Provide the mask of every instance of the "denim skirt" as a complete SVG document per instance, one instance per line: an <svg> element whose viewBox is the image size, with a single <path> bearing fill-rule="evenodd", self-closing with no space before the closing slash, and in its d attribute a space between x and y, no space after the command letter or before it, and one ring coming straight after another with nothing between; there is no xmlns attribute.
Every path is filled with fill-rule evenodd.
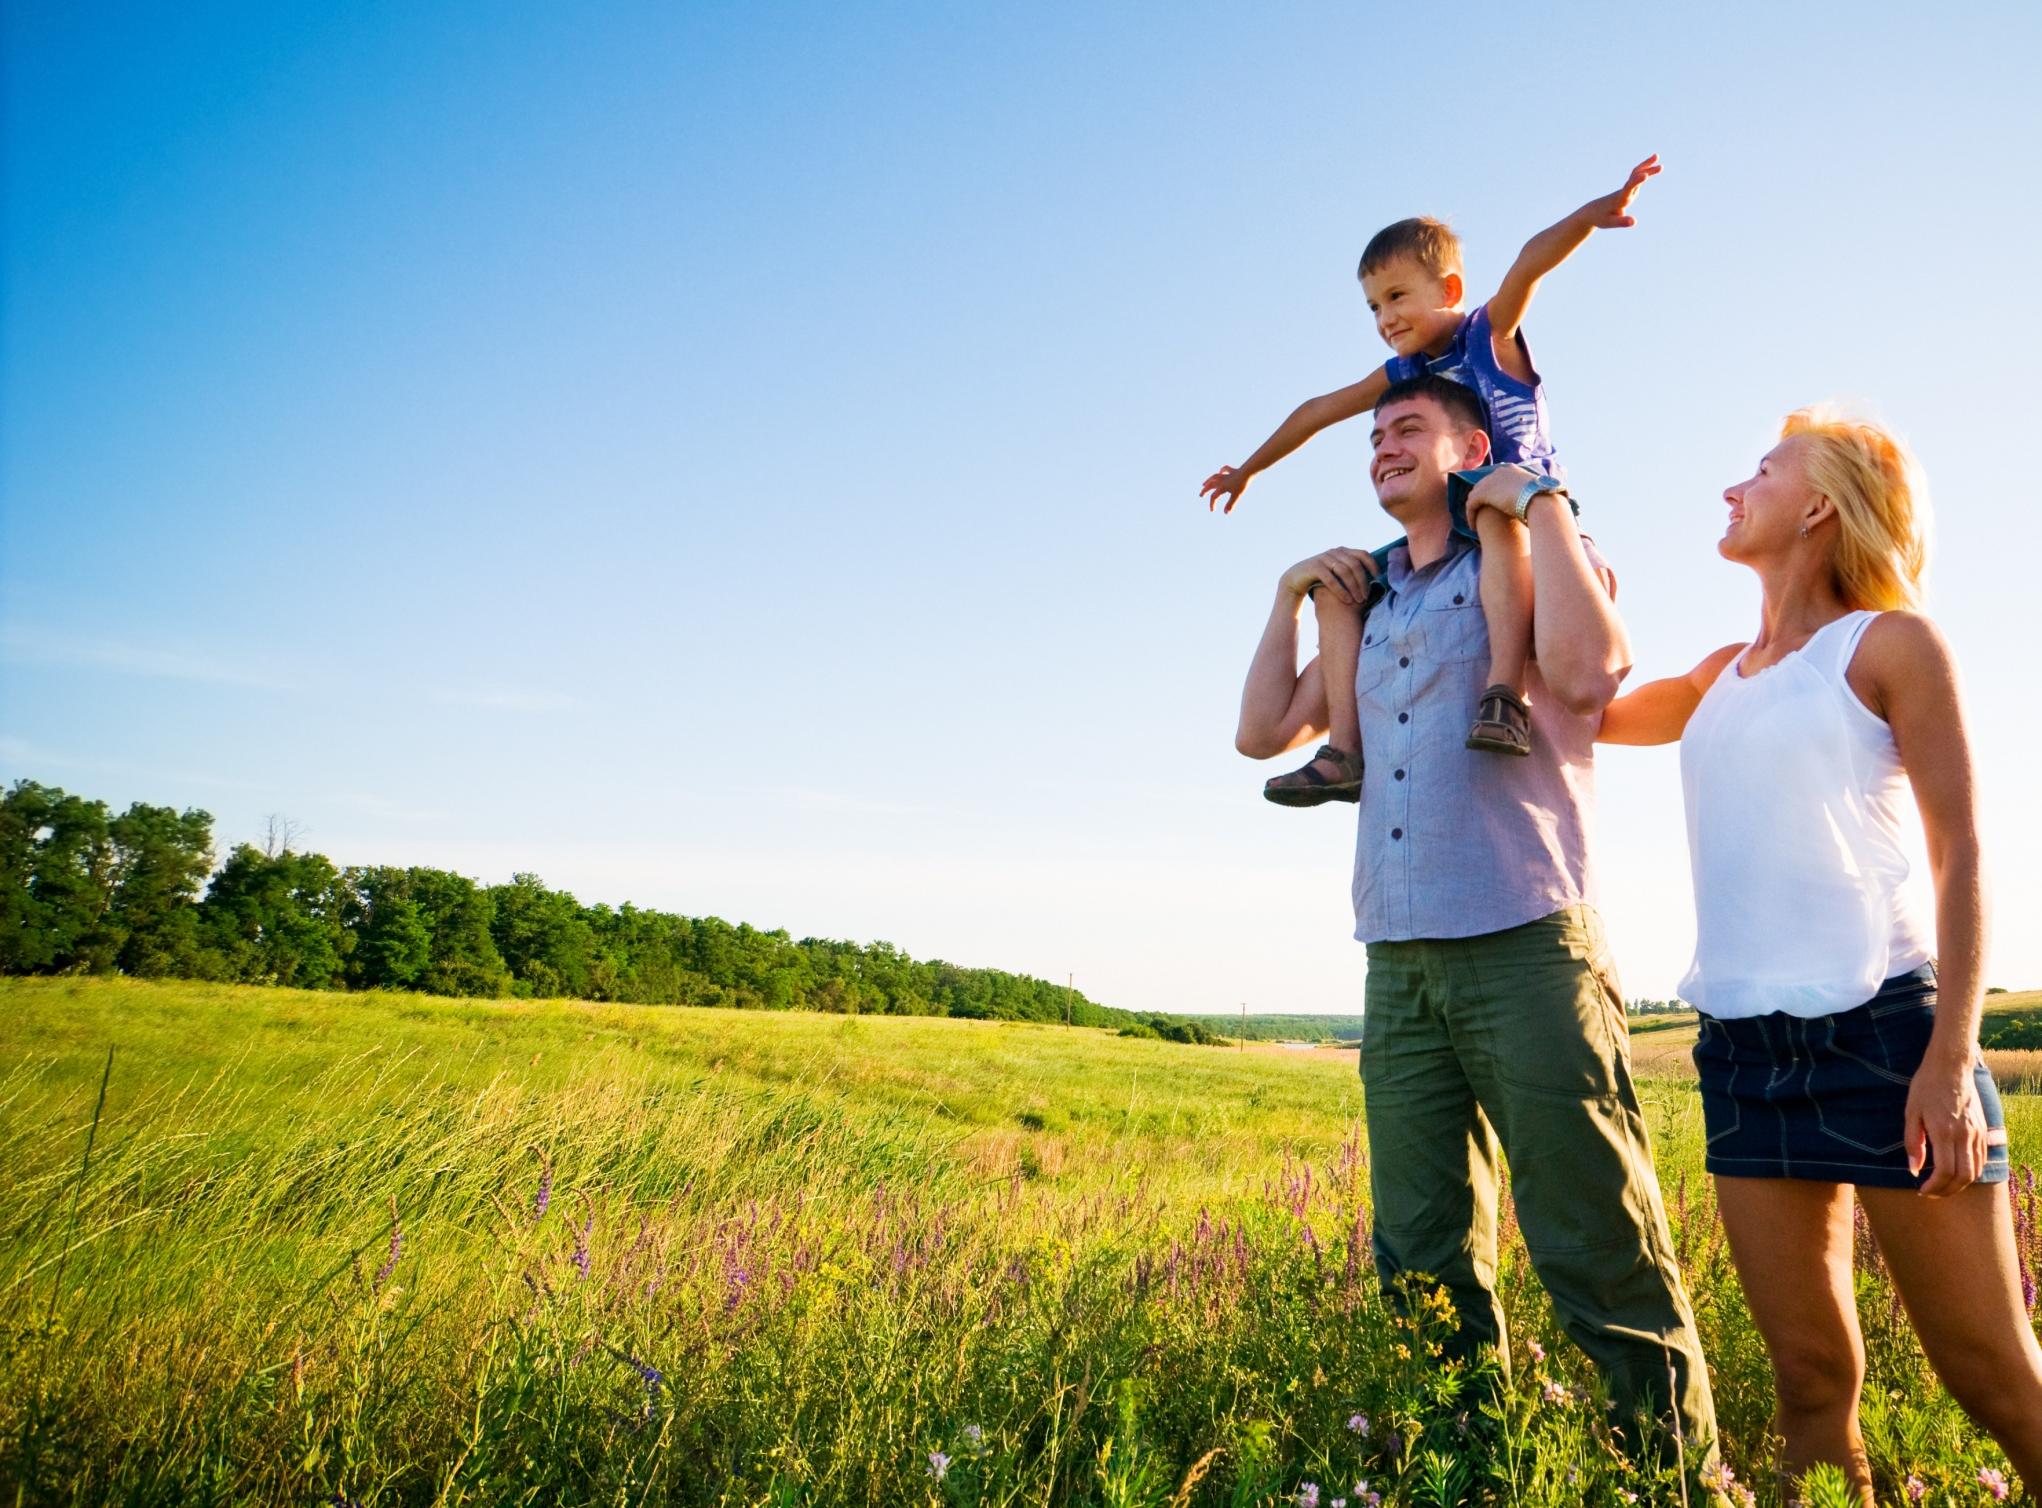
<svg viewBox="0 0 2042 1508"><path fill-rule="evenodd" d="M1707 1139L1706 1166L1713 1175L1792 1179L1912 1189L1924 1180L1908 1171L1904 1123L1909 1084L1925 1055L1934 1023L1937 981L1932 964L1887 980L1868 1002L1846 1011L1808 1019L1777 1012L1753 1017L1721 1019L1703 1014L1693 1056L1699 1075ZM1994 1082L1981 1057L1973 1071L1990 1143L1981 1182L2004 1182L2010 1174L2003 1110Z"/></svg>

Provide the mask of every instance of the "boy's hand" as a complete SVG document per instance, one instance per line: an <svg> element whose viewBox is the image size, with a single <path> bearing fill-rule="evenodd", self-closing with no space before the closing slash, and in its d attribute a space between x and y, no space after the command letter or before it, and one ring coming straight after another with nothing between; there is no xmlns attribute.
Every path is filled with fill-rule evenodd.
<svg viewBox="0 0 2042 1508"><path fill-rule="evenodd" d="M1617 191L1589 202L1576 214L1592 228L1631 228L1637 221L1628 212L1632 201L1647 179L1662 171L1658 156L1654 154L1633 168L1624 185Z"/></svg>
<svg viewBox="0 0 2042 1508"><path fill-rule="evenodd" d="M1200 495L1208 498L1209 513L1222 497L1227 498L1221 513L1228 514L1244 492L1251 475L1232 466L1224 466L1201 485Z"/></svg>
<svg viewBox="0 0 2042 1508"><path fill-rule="evenodd" d="M1469 492L1464 502L1465 512L1470 528L1474 527L1476 516L1483 507L1494 508L1510 521L1515 523L1515 503L1524 485L1538 475L1528 468L1513 464L1501 464L1483 477Z"/></svg>

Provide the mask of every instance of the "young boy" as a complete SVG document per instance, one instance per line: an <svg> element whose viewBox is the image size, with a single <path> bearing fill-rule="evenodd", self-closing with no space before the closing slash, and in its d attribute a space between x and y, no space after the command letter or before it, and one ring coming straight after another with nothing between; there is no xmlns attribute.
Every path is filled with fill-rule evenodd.
<svg viewBox="0 0 2042 1508"><path fill-rule="evenodd" d="M1362 382L1302 403L1240 467L1224 467L1206 480L1200 493L1229 514L1251 478L1332 424L1371 410L1389 384L1427 371L1462 383L1477 392L1489 415L1493 463L1517 463L1562 480L1549 431L1542 386L1520 324L1541 279L1571 255L1597 229L1633 226L1628 206L1646 180L1661 171L1656 154L1634 167L1621 189L1590 202L1528 241L1490 301L1465 313L1460 241L1444 223L1427 217L1399 221L1370 239L1357 272L1379 333L1397 354ZM1494 509L1482 509L1476 522L1481 548L1480 597L1492 649L1488 681L1466 742L1470 748L1520 756L1530 753L1530 723L1523 692L1531 642L1531 573L1524 534ZM1272 802L1296 806L1358 800L1363 766L1354 686L1364 608L1314 597L1330 719L1328 742L1302 769L1266 781L1263 794ZM1456 527L1468 532L1456 507Z"/></svg>

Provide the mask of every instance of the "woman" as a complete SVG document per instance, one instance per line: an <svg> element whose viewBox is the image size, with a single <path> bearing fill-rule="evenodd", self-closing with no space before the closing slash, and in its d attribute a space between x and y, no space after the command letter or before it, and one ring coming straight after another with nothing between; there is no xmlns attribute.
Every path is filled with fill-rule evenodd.
<svg viewBox="0 0 2042 1508"><path fill-rule="evenodd" d="M1853 1196L1861 1203L1929 1359L1954 1397L2000 1444L2032 1492L2042 1489L2042 1356L2023 1309L2007 1191L2008 1161L2000 1103L1976 1045L1986 924L1973 770L1952 654L1917 604L1926 542L1925 500L1911 456L1887 431L1809 410L1792 415L1754 477L1725 491L1730 520L1718 551L1759 574L1764 602L1757 638L1713 652L1687 676L1647 684L1609 706L1600 738L1637 745L1680 741L1698 921L1695 960L1680 993L1702 1012L1697 1048L1711 1174L1739 1276L1775 1369L1786 1470L1796 1477L1820 1461L1843 1467L1868 1505L1873 1491L1856 1415L1865 1364L1851 1277ZM1902 889L1901 827L1919 811L1936 892L1932 936Z"/></svg>

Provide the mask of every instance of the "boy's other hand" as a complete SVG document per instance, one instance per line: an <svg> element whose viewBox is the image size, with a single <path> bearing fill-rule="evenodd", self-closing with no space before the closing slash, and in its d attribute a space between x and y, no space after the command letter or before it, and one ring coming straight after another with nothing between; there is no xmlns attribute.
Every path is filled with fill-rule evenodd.
<svg viewBox="0 0 2042 1508"><path fill-rule="evenodd" d="M1248 484L1249 474L1230 466L1223 466L1202 484L1200 495L1208 498L1209 513L1223 496L1226 500L1221 512L1229 514Z"/></svg>
<svg viewBox="0 0 2042 1508"><path fill-rule="evenodd" d="M1523 466L1505 463L1496 466L1469 491L1464 501L1465 516L1472 528L1479 510L1486 507L1495 509L1515 523L1515 502L1525 484L1538 474Z"/></svg>
<svg viewBox="0 0 2042 1508"><path fill-rule="evenodd" d="M1637 220L1628 212L1632 201L1645 182L1662 171L1656 152L1633 168L1624 185L1613 193L1591 201L1578 212L1595 228L1629 228L1635 226Z"/></svg>
<svg viewBox="0 0 2042 1508"><path fill-rule="evenodd" d="M1368 552L1342 547L1336 547L1296 564L1284 573L1279 584L1283 590L1298 598L1307 598L1316 587L1325 586L1345 605L1356 605L1366 597L1368 585L1375 575L1375 561Z"/></svg>

